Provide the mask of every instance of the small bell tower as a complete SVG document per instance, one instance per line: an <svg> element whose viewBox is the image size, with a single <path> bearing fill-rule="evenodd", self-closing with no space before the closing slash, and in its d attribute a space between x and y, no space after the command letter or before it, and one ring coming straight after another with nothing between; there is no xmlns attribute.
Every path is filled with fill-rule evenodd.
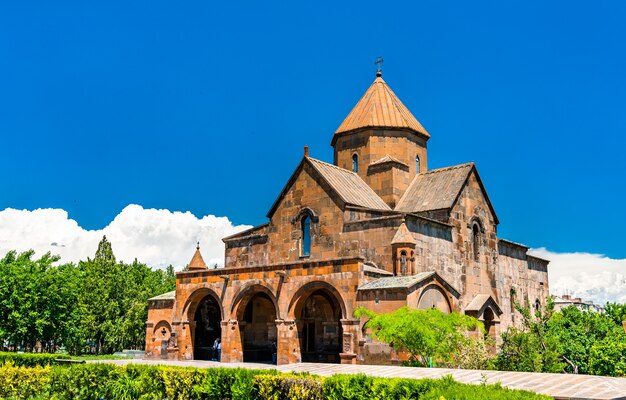
<svg viewBox="0 0 626 400"><path fill-rule="evenodd" d="M417 272L415 265L415 255L416 241L407 227L404 220L394 235L391 243L392 247L394 270L394 275L399 276L413 275Z"/></svg>

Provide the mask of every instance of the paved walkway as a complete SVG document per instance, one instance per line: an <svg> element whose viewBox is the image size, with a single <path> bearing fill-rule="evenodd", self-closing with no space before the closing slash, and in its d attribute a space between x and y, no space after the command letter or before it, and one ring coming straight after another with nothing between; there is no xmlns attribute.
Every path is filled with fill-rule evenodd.
<svg viewBox="0 0 626 400"><path fill-rule="evenodd" d="M224 367L258 369L275 369L282 372L304 372L324 376L329 376L335 374L352 374L363 373L371 376L386 377L419 378L439 378L445 375L452 375L455 380L463 383L478 384L484 380L483 375L487 377L487 383L491 384L499 382L504 386L514 389L528 390L552 396L557 399L626 399L626 378L615 378L584 375L533 373L451 369L433 368L435 369L394 366L360 365L303 363L277 366L268 364L246 363L222 363L207 361L173 361L151 360L99 360L90 362L104 362L118 365L135 364L156 364L205 368Z"/></svg>

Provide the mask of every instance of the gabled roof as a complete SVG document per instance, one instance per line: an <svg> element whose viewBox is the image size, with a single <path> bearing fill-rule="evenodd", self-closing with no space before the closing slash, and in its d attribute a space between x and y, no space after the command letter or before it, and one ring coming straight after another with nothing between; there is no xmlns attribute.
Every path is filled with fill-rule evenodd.
<svg viewBox="0 0 626 400"><path fill-rule="evenodd" d="M347 204L380 210L391 210L390 208L362 178L357 174L346 169L311 158L307 158L312 166L320 173L325 180Z"/></svg>
<svg viewBox="0 0 626 400"><path fill-rule="evenodd" d="M398 229L395 234L390 244L416 244L416 240L412 236L405 223L403 222Z"/></svg>
<svg viewBox="0 0 626 400"><path fill-rule="evenodd" d="M430 170L416 175L411 183L394 209L396 211L411 213L418 213L428 211L444 209L452 209L470 175L470 171L475 171L477 179L487 203L494 217L495 222L498 223L497 216L482 182L473 162L444 168Z"/></svg>
<svg viewBox="0 0 626 400"><path fill-rule="evenodd" d="M282 198L300 173L305 163L309 164L312 168L319 176L340 198L346 204L376 210L380 210L391 211L391 208L354 172L305 156L272 206L267 215L270 218L278 206Z"/></svg>
<svg viewBox="0 0 626 400"><path fill-rule="evenodd" d="M388 163L392 163L399 164L408 168L408 165L407 165L401 161L394 157L389 155L385 155L385 156L369 164L370 167L384 164Z"/></svg>
<svg viewBox="0 0 626 400"><path fill-rule="evenodd" d="M410 129L419 133L428 138L430 135L389 87L383 79L379 75L374 81L343 122L336 131L335 135L363 128L401 128Z"/></svg>
<svg viewBox="0 0 626 400"><path fill-rule="evenodd" d="M380 278L364 284L357 288L361 291L367 290L386 289L395 289L402 288L407 289L431 277L437 273L434 272L422 272L414 275L386 277Z"/></svg>
<svg viewBox="0 0 626 400"><path fill-rule="evenodd" d="M198 246L188 266L189 271L190 270L196 270L207 269L207 267L204 261L200 252L199 246Z"/></svg>
<svg viewBox="0 0 626 400"><path fill-rule="evenodd" d="M465 312L475 312L481 314L486 307L490 306L497 316L502 315L502 311L496 302L491 295L487 294L477 294L472 300L465 308Z"/></svg>
<svg viewBox="0 0 626 400"><path fill-rule="evenodd" d="M395 289L405 289L407 290L421 283L425 283L429 281L436 280L440 282L454 297L458 298L461 294L439 275L435 271L423 272L413 275L403 276L381 277L358 287L358 291L376 290Z"/></svg>

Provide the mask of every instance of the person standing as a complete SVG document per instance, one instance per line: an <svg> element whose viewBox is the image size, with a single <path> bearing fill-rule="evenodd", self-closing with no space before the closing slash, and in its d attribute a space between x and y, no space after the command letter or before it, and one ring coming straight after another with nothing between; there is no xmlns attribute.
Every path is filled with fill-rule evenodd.
<svg viewBox="0 0 626 400"><path fill-rule="evenodd" d="M220 362L221 362L221 349L222 347L221 340L219 337L217 340L217 361Z"/></svg>
<svg viewBox="0 0 626 400"><path fill-rule="evenodd" d="M217 361L218 359L218 350L219 338L216 338L213 344L212 351L212 361Z"/></svg>

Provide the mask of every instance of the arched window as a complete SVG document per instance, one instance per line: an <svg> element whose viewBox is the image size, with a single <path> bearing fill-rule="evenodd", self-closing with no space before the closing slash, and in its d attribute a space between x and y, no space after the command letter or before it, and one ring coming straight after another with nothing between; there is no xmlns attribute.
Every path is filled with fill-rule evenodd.
<svg viewBox="0 0 626 400"><path fill-rule="evenodd" d="M400 261L401 267L401 272L404 276L407 272L407 255L405 251L402 251L401 254L401 263Z"/></svg>
<svg viewBox="0 0 626 400"><path fill-rule="evenodd" d="M541 307L541 304L539 299L536 299L534 307L535 309L535 311L539 311Z"/></svg>
<svg viewBox="0 0 626 400"><path fill-rule="evenodd" d="M419 156L416 156L415 160L416 166L416 174L419 174L420 170L420 161Z"/></svg>
<svg viewBox="0 0 626 400"><path fill-rule="evenodd" d="M355 153L352 157L352 166L353 172L358 173L358 155L356 154Z"/></svg>
<svg viewBox="0 0 626 400"><path fill-rule="evenodd" d="M310 256L311 237L310 233L311 223L311 218L306 214L301 221L302 236L301 249L301 256Z"/></svg>
<svg viewBox="0 0 626 400"><path fill-rule="evenodd" d="M472 234L473 246L474 258L477 262L478 261L480 253L481 237L481 231L480 226L476 223L474 223L472 227Z"/></svg>

